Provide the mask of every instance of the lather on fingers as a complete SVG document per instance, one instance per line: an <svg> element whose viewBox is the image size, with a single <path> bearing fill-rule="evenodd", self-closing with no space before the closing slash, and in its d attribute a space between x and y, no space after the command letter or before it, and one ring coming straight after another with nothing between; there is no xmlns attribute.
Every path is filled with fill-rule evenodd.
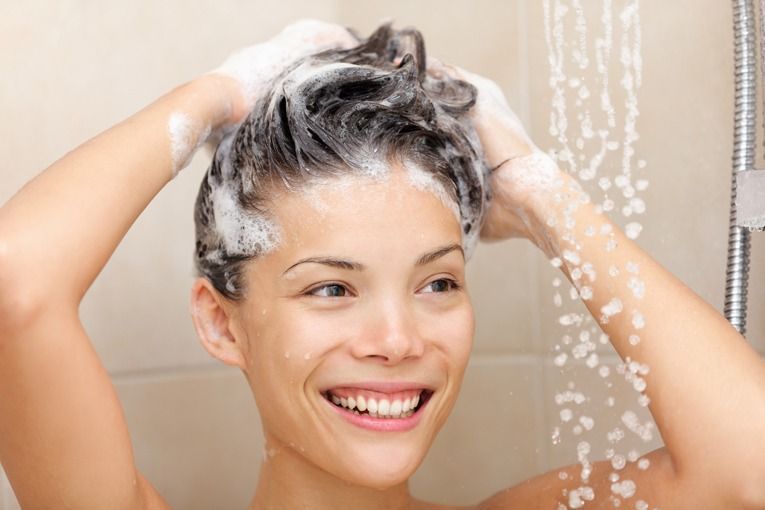
<svg viewBox="0 0 765 510"><path fill-rule="evenodd" d="M309 19L305 19L289 25L268 41L243 48L230 55L221 66L211 72L214 74L224 75L233 79L239 84L244 102L244 113L249 112L266 86L289 66L304 57L332 48L350 48L358 44L359 40L346 28L335 24Z"/></svg>

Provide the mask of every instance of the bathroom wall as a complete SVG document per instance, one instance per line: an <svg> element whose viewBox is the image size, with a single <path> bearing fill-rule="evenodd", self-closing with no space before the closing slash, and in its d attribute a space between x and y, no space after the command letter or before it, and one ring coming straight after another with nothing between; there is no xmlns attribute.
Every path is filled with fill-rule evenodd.
<svg viewBox="0 0 765 510"><path fill-rule="evenodd" d="M6 2L0 20L0 79L1 131L0 203L8 199L21 185L68 150L130 114L175 85L216 66L232 50L270 36L292 19L309 16L349 24L368 34L385 17L423 30L431 54L497 80L540 147L555 147L547 131L551 106L541 0L448 2L389 0L383 3L342 0L181 2L177 1L110 4L71 0L67 2ZM251 497L263 449L257 413L242 375L211 360L198 345L188 315L188 293L192 281L193 199L208 158L201 153L183 173L162 191L131 229L82 304L82 318L125 406L139 467L175 507L185 509L244 508ZM619 409L638 408L626 383L609 389L594 371L570 364L564 371L552 364L553 350L562 333L552 301L554 270L529 243L515 241L480 246L469 267L469 282L477 313L477 339L461 396L452 417L412 482L415 495L442 502L471 503L531 476L576 460L577 437L567 434L554 446L550 433L559 420L553 395L571 382L592 399L587 404L596 425L591 434L594 456L602 459L607 424L618 422ZM646 174L652 183L644 195L648 208L640 244L717 309L722 310L732 135L732 23L729 3L708 0L678 0L674 2L642 2L644 80L640 98L638 154L649 162ZM749 338L761 353L765 349L765 285L765 234L753 235ZM5 478L0 476L0 510L18 507ZM610 348L602 348L601 361L614 367L619 360ZM652 443L631 445L641 453L661 445L658 436ZM609 394L618 402L614 409L602 405ZM587 0L588 9L600 2Z"/></svg>

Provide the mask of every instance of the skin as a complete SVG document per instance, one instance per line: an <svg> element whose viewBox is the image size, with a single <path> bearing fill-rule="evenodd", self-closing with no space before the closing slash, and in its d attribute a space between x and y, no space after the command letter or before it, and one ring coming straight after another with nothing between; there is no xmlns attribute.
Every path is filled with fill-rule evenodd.
<svg viewBox="0 0 765 510"><path fill-rule="evenodd" d="M243 370L259 403L270 445L277 453L265 463L251 508L341 508L344 500L354 508L447 508L412 500L405 481L420 461L454 401L472 336L472 315L465 290L434 293L436 279L464 279L464 264L456 250L420 267L415 262L423 254L459 240L453 215L432 196L407 186L394 164L388 183L357 183L349 188L354 200L328 195L332 207L322 217L297 195L273 206L285 234L282 247L250 265L247 282L269 290L235 305L224 300L202 280L193 287L194 320L204 345L216 357ZM249 102L236 79L208 74L169 93L130 118L75 149L30 181L0 211L0 458L23 508L169 508L154 488L137 472L126 425L117 396L78 319L80 300L138 215L170 180L173 171L167 125L171 113L181 110L201 125L221 129L242 118ZM646 395L666 446L649 454L651 468L641 472L632 463L620 472L621 478L635 480L639 492L626 504L642 498L653 508L765 508L765 368L759 356L722 317L611 224L616 248L607 252L604 236L586 236L584 227L611 223L591 204L582 204L579 188L561 171L558 190L521 188L515 184L523 165L503 164L491 176L495 196L483 234L490 239L525 237L550 256L561 255L575 237L582 257L600 276L591 282L595 298L584 302L597 319L604 304L617 295L625 309L602 326L620 355L650 365ZM416 367L438 391L421 429L380 441L397 449L394 469L378 465L385 448L373 440L364 449L351 444L349 458L334 454L330 434L339 430L361 442L369 436L320 412L309 418L305 414L323 404L315 392L339 377L412 377ZM579 466L571 466L564 481L555 470L498 493L475 507L489 509L549 509L566 500L562 491L582 486ZM534 151L527 137L508 123L508 108L500 100L480 102L472 114L490 165ZM366 271L342 271L319 264L302 264L292 280L279 276L299 258L319 255L347 258L365 265ZM609 466L597 462L587 482L599 496L586 508L611 508ZM351 297L299 296L302 282L347 282ZM628 291L626 271L608 278L612 263L624 269L628 262L637 263L647 291L641 300ZM374 197L406 195L397 223L388 223ZM561 219L570 203L579 202L572 233L546 223L550 216ZM646 320L638 346L630 345L630 311L639 309ZM484 81L452 68L439 68L475 81L481 96L493 96ZM348 315L348 332L329 334L343 313ZM314 230L300 224L291 207L310 217ZM263 396L270 391L284 396L288 403L270 402ZM567 260L561 269L573 282L574 268ZM342 215L358 199L370 204ZM295 349L290 363L285 363L284 348ZM283 367L290 377L266 375ZM310 437L295 426L310 423ZM452 328L436 331L442 319Z"/></svg>
<svg viewBox="0 0 765 510"><path fill-rule="evenodd" d="M321 186L313 191L311 199L300 193L280 193L270 201L282 236L278 248L248 265L247 277L248 299L235 304L224 301L206 279L198 279L192 292L196 325L205 346L214 356L242 369L252 389L261 413L269 457L261 466L261 479L251 508L296 508L304 500L318 507L388 509L412 507L406 481L419 465L454 404L468 358L473 337L473 312L465 286L465 263L457 218L434 194L411 187L404 170L394 165L385 181L374 181L367 178L344 179L343 186ZM419 426L408 432L372 432L347 423L330 406L321 394L321 390L366 381L412 381L434 390ZM359 268L336 267L340 260ZM316 194L326 206L314 207ZM384 234L395 230L395 240ZM319 262L299 262L321 257Z"/></svg>

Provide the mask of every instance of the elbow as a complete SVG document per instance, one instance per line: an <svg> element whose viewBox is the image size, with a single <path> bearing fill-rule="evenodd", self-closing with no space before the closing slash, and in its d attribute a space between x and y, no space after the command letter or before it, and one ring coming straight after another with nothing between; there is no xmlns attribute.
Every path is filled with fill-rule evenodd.
<svg viewBox="0 0 765 510"><path fill-rule="evenodd" d="M745 510L765 510L765 451L759 458L759 463L753 463L746 479L746 483L742 484L741 492ZM765 436L759 442L765 442Z"/></svg>
<svg viewBox="0 0 765 510"><path fill-rule="evenodd" d="M765 453L759 445L765 444L765 431L763 431L763 437L757 440L758 447L752 448L752 452L760 452L754 455L746 454L739 461L740 465L743 469L738 475L738 483L736 486L737 492L733 495L743 510L765 510Z"/></svg>
<svg viewBox="0 0 765 510"><path fill-rule="evenodd" d="M38 316L42 308L43 300L33 292L32 286L25 279L24 272L21 268L21 262L9 243L0 238L0 342L27 328Z"/></svg>
<svg viewBox="0 0 765 510"><path fill-rule="evenodd" d="M758 483L753 483L743 487L737 496L737 498L740 503L742 510L765 510L765 476L760 476Z"/></svg>

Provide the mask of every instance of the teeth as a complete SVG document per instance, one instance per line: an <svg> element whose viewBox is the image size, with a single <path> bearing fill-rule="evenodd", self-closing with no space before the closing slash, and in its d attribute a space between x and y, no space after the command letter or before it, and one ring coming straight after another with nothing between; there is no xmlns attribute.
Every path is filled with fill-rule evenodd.
<svg viewBox="0 0 765 510"><path fill-rule="evenodd" d="M382 416L388 416L390 411L390 402L386 399L381 399L378 404L378 414Z"/></svg>
<svg viewBox="0 0 765 510"><path fill-rule="evenodd" d="M357 397L339 397L330 393L327 395L335 405L345 408L357 415L367 411L370 417L391 418L405 418L414 414L416 408L420 401L420 395L402 400L399 399L391 401L387 399L380 399L379 401L373 398L367 399L359 394Z"/></svg>

